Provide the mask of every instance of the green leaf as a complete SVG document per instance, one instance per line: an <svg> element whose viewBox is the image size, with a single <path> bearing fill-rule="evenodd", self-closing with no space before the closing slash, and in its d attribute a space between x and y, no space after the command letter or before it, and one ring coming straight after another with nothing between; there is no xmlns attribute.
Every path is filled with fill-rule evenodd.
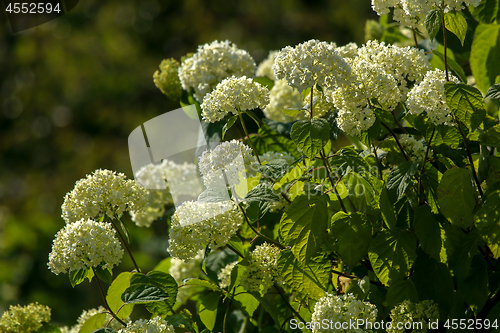
<svg viewBox="0 0 500 333"><path fill-rule="evenodd" d="M399 228L394 228L389 231L385 230L381 232L372 240L368 254L370 262L376 275L384 285L389 286L397 280L402 280L408 273L416 257L416 238L409 232Z"/></svg>
<svg viewBox="0 0 500 333"><path fill-rule="evenodd" d="M296 158L300 158L302 155L297 149L296 144L287 136L280 134L273 130L267 125L263 125L259 130L257 135L252 137L253 142L256 149L259 154L263 154L268 151L281 152L288 152Z"/></svg>
<svg viewBox="0 0 500 333"><path fill-rule="evenodd" d="M488 279L487 264L484 258L479 253L473 257L468 275L463 281L458 279L458 286L457 291L461 292L466 303L471 306L476 316L482 308L488 299Z"/></svg>
<svg viewBox="0 0 500 333"><path fill-rule="evenodd" d="M253 81L258 83L266 87L270 90L271 90L274 85L274 81L266 76L259 76L261 77L257 77L253 78Z"/></svg>
<svg viewBox="0 0 500 333"><path fill-rule="evenodd" d="M315 157L323 148L329 140L330 127L328 123L325 119L313 119L311 120L305 120L294 123L291 133L291 138L304 153L311 159Z"/></svg>
<svg viewBox="0 0 500 333"><path fill-rule="evenodd" d="M93 333L115 333L115 330L114 329L110 327L105 327L107 328L101 328L92 332Z"/></svg>
<svg viewBox="0 0 500 333"><path fill-rule="evenodd" d="M440 29L441 25L441 19L443 14L442 10L436 9L430 11L427 15L425 19L425 26L428 33L430 39L433 41Z"/></svg>
<svg viewBox="0 0 500 333"><path fill-rule="evenodd" d="M383 188L383 189L380 196L380 204L381 214L389 230L396 226L397 220L396 214L394 210L394 204L390 202L389 196L386 188Z"/></svg>
<svg viewBox="0 0 500 333"><path fill-rule="evenodd" d="M277 312L278 310L275 304L271 304L268 300L257 293L253 293L254 296L259 302L265 310L271 317L274 320L275 324L281 327L281 323L279 319L279 315Z"/></svg>
<svg viewBox="0 0 500 333"><path fill-rule="evenodd" d="M120 218L119 220L118 218L118 223L119 227L125 236L125 241L126 239L127 244L130 244L130 239L128 230L125 225Z"/></svg>
<svg viewBox="0 0 500 333"><path fill-rule="evenodd" d="M187 285L191 285L204 287L210 289L214 291L219 291L221 290L220 287L213 283L209 281L195 278L191 278L189 279L184 281L184 284Z"/></svg>
<svg viewBox="0 0 500 333"><path fill-rule="evenodd" d="M238 306L241 309L251 318L253 314L259 305L259 302L253 294L246 292L244 288L242 286L238 286L235 291L235 292L233 300Z"/></svg>
<svg viewBox="0 0 500 333"><path fill-rule="evenodd" d="M463 83L467 83L467 78L463 69L457 62L448 56L447 57L447 64L449 68L450 69L454 72ZM440 58L443 62L444 64L444 54L436 50L433 50L432 53Z"/></svg>
<svg viewBox="0 0 500 333"><path fill-rule="evenodd" d="M321 257L312 258L308 263L304 265L294 257L293 253L289 250L284 250L280 252L278 259L278 270L279 274L283 279L284 283L297 293L297 296L300 301L305 301L309 298L318 299L325 296L325 292L327 291L330 278L331 265L328 259Z"/></svg>
<svg viewBox="0 0 500 333"><path fill-rule="evenodd" d="M96 269L95 267L95 272L98 278L104 282L108 284L111 284L113 280L112 275L112 271L110 268L104 269L100 268L102 267L97 267Z"/></svg>
<svg viewBox="0 0 500 333"><path fill-rule="evenodd" d="M52 324L44 322L43 324L42 322L42 327L35 331L34 333L61 333L61 329L58 327Z"/></svg>
<svg viewBox="0 0 500 333"><path fill-rule="evenodd" d="M414 220L413 224L415 233L421 245L423 250L434 258L438 261L440 260L440 254L442 245L441 236L441 232L438 221L435 219L430 206L420 206L415 210L414 215Z"/></svg>
<svg viewBox="0 0 500 333"><path fill-rule="evenodd" d="M227 120L227 121L222 130L222 139L224 139L225 133L233 126L235 122L238 118L238 116L236 115L232 116Z"/></svg>
<svg viewBox="0 0 500 333"><path fill-rule="evenodd" d="M281 111L286 115L292 117L296 116L296 115L305 110L308 110L303 108L301 109L288 108Z"/></svg>
<svg viewBox="0 0 500 333"><path fill-rule="evenodd" d="M469 8L473 16L478 22L483 23L494 23L497 19L499 8L499 0L482 0L479 5L475 7L471 6Z"/></svg>
<svg viewBox="0 0 500 333"><path fill-rule="evenodd" d="M470 174L470 170L454 168L446 171L442 177L438 189L438 201L441 213L454 225L461 228L466 228L472 225L473 219L473 212L476 205L476 202L474 190Z"/></svg>
<svg viewBox="0 0 500 333"><path fill-rule="evenodd" d="M404 194L409 185L413 184L413 177L418 169L418 164L411 161L405 161L392 169L388 176L387 181L387 190L396 190L397 196L398 201Z"/></svg>
<svg viewBox="0 0 500 333"><path fill-rule="evenodd" d="M102 328L106 323L106 314L104 313L98 313L88 318L85 322L80 329L79 333L91 333L98 329Z"/></svg>
<svg viewBox="0 0 500 333"><path fill-rule="evenodd" d="M409 279L405 280L401 280L394 283L388 288L388 292L386 297L386 301L389 308L392 308L398 304L406 300L410 300L412 302L418 302L419 298L416 288L413 282Z"/></svg>
<svg viewBox="0 0 500 333"><path fill-rule="evenodd" d="M472 72L476 81L477 86L481 92L486 93L489 87L493 85L497 76L500 75L500 62L495 60L500 58L500 25L495 23L496 24L479 24L475 32L475 37L471 48L470 63Z"/></svg>
<svg viewBox="0 0 500 333"><path fill-rule="evenodd" d="M447 104L453 114L455 114L461 122L465 124L470 130L476 129L481 123L486 115L485 104L481 92L476 88L463 84L446 83L445 87L447 99Z"/></svg>
<svg viewBox="0 0 500 333"><path fill-rule="evenodd" d="M156 302L166 300L169 298L169 295L164 291L158 287L147 284L134 284L129 287L123 292L122 297L122 301L126 304L143 304L151 302Z"/></svg>
<svg viewBox="0 0 500 333"><path fill-rule="evenodd" d="M452 12L448 12L444 14L445 27L451 32L456 35L461 42L462 46L463 46L465 38L467 31L467 21L459 12L453 11Z"/></svg>
<svg viewBox="0 0 500 333"><path fill-rule="evenodd" d="M221 292L211 292L204 296L199 306L198 312L201 320L208 330L212 331L215 325L219 300L221 296Z"/></svg>
<svg viewBox="0 0 500 333"><path fill-rule="evenodd" d="M134 306L132 304L121 307L124 303L121 298L122 293L130 286L130 278L132 274L128 272L123 272L116 277L108 289L106 299L111 310L121 319L129 317L132 311ZM119 308L121 310L118 312L117 312Z"/></svg>
<svg viewBox="0 0 500 333"><path fill-rule="evenodd" d="M338 212L332 217L330 229L334 239L337 239L334 246L336 251L344 262L350 267L355 267L360 260L365 257L368 251L372 236L372 227L364 215L358 212L348 215L343 212Z"/></svg>
<svg viewBox="0 0 500 333"><path fill-rule="evenodd" d="M260 122L259 121L253 113L247 111L243 111L243 113L249 116L256 124L259 129L261 126Z"/></svg>
<svg viewBox="0 0 500 333"><path fill-rule="evenodd" d="M500 258L500 190L496 190L488 195L475 217L475 224L477 229L483 240L487 243L495 258Z"/></svg>
<svg viewBox="0 0 500 333"><path fill-rule="evenodd" d="M175 303L177 295L178 290L178 286L173 276L167 273L153 270L146 275L139 273L134 273L130 279L130 283L131 287L135 285L148 285L156 287L165 292L168 296L166 303L169 307L173 307Z"/></svg>
<svg viewBox="0 0 500 333"><path fill-rule="evenodd" d="M81 269L77 271L73 270L68 274L69 276L70 282L73 288L77 285L83 282L86 277L90 283L94 275L94 271L90 268L88 269Z"/></svg>
<svg viewBox="0 0 500 333"><path fill-rule="evenodd" d="M485 98L496 99L500 99L500 84L493 84L488 90L486 94Z"/></svg>
<svg viewBox="0 0 500 333"><path fill-rule="evenodd" d="M286 209L280 221L280 234L284 241L284 245L291 246L291 250L295 257L302 262L308 262L318 251L325 238L328 221L328 217L327 202L328 196L324 195L317 197L313 197L310 199L304 195L296 198Z"/></svg>
<svg viewBox="0 0 500 333"><path fill-rule="evenodd" d="M344 177L342 181L345 185L347 190L348 197L350 201L354 206L357 211L370 214L378 210L378 204L379 198L376 192L371 183L357 173L351 172Z"/></svg>

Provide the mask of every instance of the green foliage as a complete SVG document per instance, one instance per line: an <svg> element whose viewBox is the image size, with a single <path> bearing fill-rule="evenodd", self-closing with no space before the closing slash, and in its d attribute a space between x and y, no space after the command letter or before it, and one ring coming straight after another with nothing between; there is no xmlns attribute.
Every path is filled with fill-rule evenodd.
<svg viewBox="0 0 500 333"><path fill-rule="evenodd" d="M103 327L106 323L106 314L104 313L97 313L85 321L85 322L80 329L80 333L91 333Z"/></svg>
<svg viewBox="0 0 500 333"><path fill-rule="evenodd" d="M121 298L122 293L130 286L130 281L131 273L127 272L123 272L116 277L108 289L106 299L111 310L121 319L128 318L133 310L133 304L124 305L124 302ZM121 310L118 312L119 308Z"/></svg>
<svg viewBox="0 0 500 333"><path fill-rule="evenodd" d="M211 331L212 331L215 325L217 314L218 304L222 293L213 291L206 295L202 300L198 309L199 315L201 320L206 327Z"/></svg>
<svg viewBox="0 0 500 333"><path fill-rule="evenodd" d="M496 99L500 99L500 84L493 84L488 90L485 96L485 98Z"/></svg>
<svg viewBox="0 0 500 333"><path fill-rule="evenodd" d="M404 195L408 187L409 186L414 183L413 177L416 173L418 169L418 164L411 161L405 161L397 166L392 170L388 176L387 181L387 190L395 190L397 195L398 200Z"/></svg>
<svg viewBox="0 0 500 333"><path fill-rule="evenodd" d="M498 259L500 256L500 226L499 222L500 220L500 190L496 190L488 195L479 210L475 216L475 224L479 233L490 249L494 257Z"/></svg>
<svg viewBox="0 0 500 333"><path fill-rule="evenodd" d="M448 105L453 114L467 127L472 130L476 129L481 123L486 115L485 106L481 92L477 89L464 84L458 84L446 83L445 87Z"/></svg>
<svg viewBox="0 0 500 333"><path fill-rule="evenodd" d="M300 149L310 158L314 158L323 148L329 140L330 127L327 121L323 119L315 119L309 120L304 120L294 123L291 133L291 137Z"/></svg>
<svg viewBox="0 0 500 333"><path fill-rule="evenodd" d="M497 19L497 15L499 11L499 0L482 0L478 6L471 9L472 14L477 21L481 23L489 24L494 23Z"/></svg>
<svg viewBox="0 0 500 333"><path fill-rule="evenodd" d="M431 41L435 38L437 34L440 30L441 26L443 11L439 9L432 9L428 14L425 19L425 26Z"/></svg>
<svg viewBox="0 0 500 333"><path fill-rule="evenodd" d="M490 24L485 24L481 23L476 29L475 36L471 50L471 58L470 63L472 71L478 87L481 92L486 93L489 87L493 85L497 76L500 75L500 64L493 59L500 59L500 25L496 23Z"/></svg>
<svg viewBox="0 0 500 333"><path fill-rule="evenodd" d="M445 27L450 31L457 36L462 44L463 46L467 30L467 22L465 18L458 12L447 12L444 16Z"/></svg>
<svg viewBox="0 0 500 333"><path fill-rule="evenodd" d="M93 277L94 277L94 273L92 269L90 268L88 269L82 269L78 270L78 271L74 270L69 273L69 277L72 287L74 287L79 284L83 282L87 278L89 282L91 282Z"/></svg>
<svg viewBox="0 0 500 333"><path fill-rule="evenodd" d="M456 61L447 55L446 60L447 60L447 64L449 67L457 76L463 83L467 83L467 78L463 69ZM433 50L432 53L438 57L444 62L444 54L437 50Z"/></svg>

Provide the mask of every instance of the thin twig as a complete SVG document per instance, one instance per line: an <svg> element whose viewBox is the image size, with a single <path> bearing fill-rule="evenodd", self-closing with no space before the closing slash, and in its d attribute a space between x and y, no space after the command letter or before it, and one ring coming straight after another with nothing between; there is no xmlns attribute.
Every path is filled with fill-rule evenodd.
<svg viewBox="0 0 500 333"><path fill-rule="evenodd" d="M381 121L381 124L391 133L395 140L403 155L406 160L408 161L409 159L405 152L396 135L393 131L388 125Z"/></svg>
<svg viewBox="0 0 500 333"><path fill-rule="evenodd" d="M106 308L110 313L118 322L124 326L127 326L125 322L124 322L119 318L117 316L111 309L106 299L106 297L103 289L94 267L92 267L92 269L96 278L101 294L103 298L104 302Z"/></svg>
<svg viewBox="0 0 500 333"><path fill-rule="evenodd" d="M449 77L447 59L447 47L446 30L444 16L444 11L441 11L441 20L443 33L443 37L444 57L444 63L446 76L446 80L449 81ZM443 1L443 9L444 7L444 0Z"/></svg>
<svg viewBox="0 0 500 333"><path fill-rule="evenodd" d="M414 41L416 49L417 48L419 48L418 39L417 41L417 36L415 28L412 28Z"/></svg>
<svg viewBox="0 0 500 333"><path fill-rule="evenodd" d="M275 289L276 289L281 297L284 301L286 305L290 308L293 314L300 320L305 323L306 322L301 316L290 304L286 299L284 295L277 285L275 283L274 285Z"/></svg>
<svg viewBox="0 0 500 333"><path fill-rule="evenodd" d="M340 195L336 189L336 185L331 176L331 171L329 167L329 164L327 160L323 151L320 151L320 155L327 170L328 177L333 189L336 196L341 206L342 210L346 213L347 213L347 211L342 200Z"/></svg>
<svg viewBox="0 0 500 333"><path fill-rule="evenodd" d="M418 189L420 193L419 192L419 197L421 196L422 192L421 185L422 187L422 182L421 177L425 170L425 167L428 155L430 150L431 144L432 141L435 133L436 128L434 127L429 140L424 158L422 163L422 167L420 172L419 181L419 187Z"/></svg>
<svg viewBox="0 0 500 333"><path fill-rule="evenodd" d="M242 254L236 249L232 246L228 244L226 244L226 248L227 247L230 249L239 256L239 257L244 258L243 254Z"/></svg>
<svg viewBox="0 0 500 333"><path fill-rule="evenodd" d="M117 232L117 233L120 239L127 251L134 265L137 272L141 272L130 250L126 242L120 232L118 228L112 220L110 221Z"/></svg>
<svg viewBox="0 0 500 333"><path fill-rule="evenodd" d="M233 290L232 297L231 297L227 308L224 316L223 325L223 332L226 333L226 326L228 314L232 301L233 300L236 288L233 288Z"/></svg>
<svg viewBox="0 0 500 333"><path fill-rule="evenodd" d="M481 197L483 197L483 192L481 188L479 180L476 173L471 153L469 146L467 142L467 139L458 119L456 119L458 126L459 131L464 141L464 143L468 156L468 157L475 182Z"/></svg>

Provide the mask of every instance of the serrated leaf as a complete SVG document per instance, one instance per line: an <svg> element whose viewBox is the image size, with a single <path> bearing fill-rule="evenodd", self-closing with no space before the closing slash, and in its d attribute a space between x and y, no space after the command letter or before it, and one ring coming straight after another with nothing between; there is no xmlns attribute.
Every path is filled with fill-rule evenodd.
<svg viewBox="0 0 500 333"><path fill-rule="evenodd" d="M317 197L313 197L309 199L305 195L296 198L287 208L280 221L280 234L284 241L284 244L292 247L292 251L296 258L302 262L306 262L316 254L325 238L328 221L328 215L327 204L328 196L324 195Z"/></svg>
<svg viewBox="0 0 500 333"><path fill-rule="evenodd" d="M486 115L485 104L481 92L477 89L469 85L461 84L446 83L445 88L447 99L447 104L453 114L466 126L471 130L475 130L481 123Z"/></svg>
<svg viewBox="0 0 500 333"><path fill-rule="evenodd" d="M425 19L425 26L428 33L430 39L433 41L440 29L441 25L441 19L443 14L442 10L435 9L430 11L427 15Z"/></svg>
<svg viewBox="0 0 500 333"><path fill-rule="evenodd" d="M131 276L130 283L131 287L135 285L148 285L156 287L165 292L168 296L165 304L172 308L175 303L177 295L178 290L178 286L173 276L167 273L153 270L146 275L139 273L135 273Z"/></svg>
<svg viewBox="0 0 500 333"><path fill-rule="evenodd" d="M72 287L74 287L79 284L83 282L87 277L90 283L94 275L94 271L90 268L88 269L81 269L77 271L72 271L68 274Z"/></svg>
<svg viewBox="0 0 500 333"><path fill-rule="evenodd" d="M500 25L495 23L496 24L479 24L477 28L476 28L474 40L471 48L470 63L472 72L474 76L477 86L481 92L486 93L489 87L493 85L497 76L500 75L500 62L495 60L500 58Z"/></svg>
<svg viewBox="0 0 500 333"><path fill-rule="evenodd" d="M398 201L404 194L409 185L413 184L413 177L418 169L418 164L411 161L406 161L394 167L389 174L387 180L387 190L396 190L397 196Z"/></svg>
<svg viewBox="0 0 500 333"><path fill-rule="evenodd" d="M147 284L134 284L129 287L123 292L122 297L122 301L126 304L146 304L144 303L163 301L168 299L169 295L164 291L158 287Z"/></svg>
<svg viewBox="0 0 500 333"><path fill-rule="evenodd" d="M483 204L475 216L475 224L478 231L482 238L488 245L494 257L498 259L500 256L500 189L489 194L486 198Z"/></svg>
<svg viewBox="0 0 500 333"><path fill-rule="evenodd" d="M122 293L130 286L130 278L132 274L128 272L123 272L116 277L108 289L106 299L111 310L121 319L129 317L133 309L133 304L122 306L124 303L121 298ZM121 310L118 312L117 312L119 308Z"/></svg>
<svg viewBox="0 0 500 333"><path fill-rule="evenodd" d="M259 76L261 77L257 77L253 78L253 81L258 83L266 87L270 90L272 89L274 85L274 81L266 76Z"/></svg>
<svg viewBox="0 0 500 333"><path fill-rule="evenodd" d="M449 31L456 35L461 42L462 46L463 46L467 31L467 21L460 13L455 11L447 12L444 16L445 26Z"/></svg>
<svg viewBox="0 0 500 333"><path fill-rule="evenodd" d="M336 241L334 247L336 251L344 262L350 267L355 267L360 260L365 257L368 251L372 237L372 227L363 214L356 212L349 215L343 212L337 212L331 219L330 231Z"/></svg>
<svg viewBox="0 0 500 333"><path fill-rule="evenodd" d="M235 291L234 297L233 300L238 306L240 308L251 318L253 314L259 305L259 302L253 294L246 292L246 291L242 286L238 286Z"/></svg>
<svg viewBox="0 0 500 333"><path fill-rule="evenodd" d="M500 99L500 84L495 84L489 88L485 96L485 98L494 99Z"/></svg>
<svg viewBox="0 0 500 333"><path fill-rule="evenodd" d="M388 193L386 188L384 188L381 193L380 198L380 206L381 214L383 218L386 223L388 229L390 229L396 226L397 220L396 214L394 210L394 204L390 201Z"/></svg>
<svg viewBox="0 0 500 333"><path fill-rule="evenodd" d="M300 109L288 108L281 111L286 115L292 117L296 116L298 114L307 109Z"/></svg>
<svg viewBox="0 0 500 333"><path fill-rule="evenodd" d="M219 291L221 290L220 287L206 280L203 280L195 278L191 278L189 279L184 281L184 284L187 285L191 285L204 287L210 289L214 291Z"/></svg>
<svg viewBox="0 0 500 333"><path fill-rule="evenodd" d="M349 200L354 206L355 210L362 213L366 213L370 214L378 210L378 205L379 197L373 186L371 182L370 182L360 175L354 172L351 172L345 176L342 181L346 187Z"/></svg>
<svg viewBox="0 0 500 333"><path fill-rule="evenodd" d="M235 122L238 118L238 117L239 116L235 115L231 117L230 117L225 124L222 130L222 139L224 139L225 133L233 126Z"/></svg>
<svg viewBox="0 0 500 333"><path fill-rule="evenodd" d="M462 228L466 228L472 225L473 219L473 213L476 203L473 185L471 181L470 170L454 168L446 171L442 177L438 189L438 202L441 213L454 225Z"/></svg>
<svg viewBox="0 0 500 333"><path fill-rule="evenodd" d="M311 159L315 157L323 148L329 140L330 134L330 127L328 123L325 119L314 119L310 120L297 121L293 126L291 133L291 138L304 153Z"/></svg>
<svg viewBox="0 0 500 333"><path fill-rule="evenodd" d="M393 228L391 231L385 230L381 232L372 240L369 251L368 257L376 275L384 285L389 286L396 281L404 279L410 270L416 257L416 239L410 232L399 228Z"/></svg>
<svg viewBox="0 0 500 333"><path fill-rule="evenodd" d="M206 327L211 331L212 331L215 325L219 300L222 295L218 292L211 292L204 296L199 306L198 312L201 320Z"/></svg>
<svg viewBox="0 0 500 333"><path fill-rule="evenodd" d="M79 333L91 333L98 329L102 328L106 323L106 314L104 313L98 313L94 315L87 319L81 327Z"/></svg>
<svg viewBox="0 0 500 333"><path fill-rule="evenodd" d="M467 83L467 78L463 69L457 62L448 56L447 57L447 64L449 68L450 69L459 77L462 82L463 83ZM432 53L438 57L444 62L444 54L436 50L433 50Z"/></svg>

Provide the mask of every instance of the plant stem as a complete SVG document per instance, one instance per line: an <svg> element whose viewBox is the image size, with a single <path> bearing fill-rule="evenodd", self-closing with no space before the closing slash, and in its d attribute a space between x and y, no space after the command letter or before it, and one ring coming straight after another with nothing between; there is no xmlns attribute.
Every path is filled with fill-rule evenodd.
<svg viewBox="0 0 500 333"><path fill-rule="evenodd" d="M225 333L227 332L226 329L227 318L228 314L232 301L233 300L236 288L233 288L232 297L231 297L229 302L228 307L226 310L224 317L223 324L223 332Z"/></svg>
<svg viewBox="0 0 500 333"><path fill-rule="evenodd" d="M120 239L127 251L131 259L136 270L136 271L140 273L141 271L138 266L127 244L114 222L111 219L111 222L117 233Z"/></svg>
<svg viewBox="0 0 500 333"><path fill-rule="evenodd" d="M230 249L236 254L240 257L243 258L244 258L243 254L242 254L232 246L228 244L226 244L226 247Z"/></svg>
<svg viewBox="0 0 500 333"><path fill-rule="evenodd" d="M412 28L413 36L416 49L417 48L419 48L419 45L417 40L417 36L415 28Z"/></svg>
<svg viewBox="0 0 500 333"><path fill-rule="evenodd" d="M458 126L459 131L464 141L464 143L468 156L468 157L475 182L478 189L478 191L481 197L483 197L483 192L481 188L479 180L476 173L471 153L469 146L467 142L467 139L458 119L456 119Z"/></svg>
<svg viewBox="0 0 500 333"><path fill-rule="evenodd" d="M407 134L408 133L407 131L400 123L397 119L394 113L395 112L389 112L391 113L396 124L401 130L402 132Z"/></svg>
<svg viewBox="0 0 500 333"><path fill-rule="evenodd" d="M422 193L421 185L422 185L421 179L422 175L425 170L425 167L427 159L430 149L431 143L433 139L435 132L435 127L434 127L430 138L428 143L427 146L426 152L422 163L422 167L420 172L419 183L419 192L420 190L419 197L420 197Z"/></svg>
<svg viewBox="0 0 500 333"><path fill-rule="evenodd" d="M406 160L408 161L409 159L406 154L396 135L388 125L381 121L381 124L391 133L395 140L403 155Z"/></svg>
<svg viewBox="0 0 500 333"><path fill-rule="evenodd" d="M124 322L119 318L117 316L111 309L106 299L106 297L103 289L99 279L93 266L92 269L96 278L101 294L103 298L104 302L106 308L110 313L118 322L124 326L127 326L125 322Z"/></svg>
<svg viewBox="0 0 500 333"><path fill-rule="evenodd" d="M314 86L311 87L310 98L310 118L312 121L313 117L313 92Z"/></svg>
<svg viewBox="0 0 500 333"><path fill-rule="evenodd" d="M248 132L244 121L243 118L242 112L238 111L239 118L249 143L253 150L257 160L259 164L262 164L260 160L256 149L255 148Z"/></svg>
<svg viewBox="0 0 500 333"><path fill-rule="evenodd" d="M378 171L379 179L382 180L383 180L382 170L381 163L378 157L377 152L377 148L376 148L374 143L372 142L375 158L376 156Z"/></svg>
<svg viewBox="0 0 500 333"><path fill-rule="evenodd" d="M277 285L275 283L274 285L275 289L276 289L281 297L284 301L286 305L290 308L293 314L300 320L305 323L306 322L301 316L290 304L286 299L284 295Z"/></svg>
<svg viewBox="0 0 500 333"><path fill-rule="evenodd" d="M327 171L328 177L330 182L332 186L332 188L341 206L342 210L346 213L347 213L347 211L342 200L340 195L336 189L336 185L331 176L331 172L328 161L327 160L323 151L320 151L320 155L323 162Z"/></svg>
<svg viewBox="0 0 500 333"><path fill-rule="evenodd" d="M446 76L446 80L449 81L449 77L447 59L447 47L446 30L444 16L444 0L443 1L443 10L441 13L441 21L443 33L444 61L445 70Z"/></svg>

